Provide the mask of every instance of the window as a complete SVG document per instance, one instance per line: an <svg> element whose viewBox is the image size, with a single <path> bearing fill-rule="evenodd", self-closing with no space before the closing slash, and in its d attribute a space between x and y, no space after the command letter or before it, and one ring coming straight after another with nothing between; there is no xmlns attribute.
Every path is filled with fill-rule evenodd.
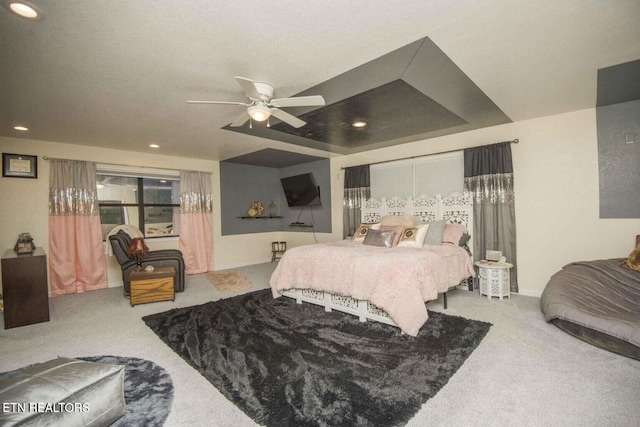
<svg viewBox="0 0 640 427"><path fill-rule="evenodd" d="M446 196L454 192L462 193L464 180L464 162L463 151L458 152L424 156L413 159L403 160L372 165L370 169L371 189L371 197L378 199L396 196L403 198L410 196L415 198L424 194L433 197L438 194Z"/></svg>
<svg viewBox="0 0 640 427"><path fill-rule="evenodd" d="M131 176L132 172L128 170L127 175L122 175L123 171L103 171L99 169L97 175L97 189L103 237L105 240L108 233L117 225L128 224L134 225L143 231L145 238L175 235L179 234L174 221L179 210L179 192L180 182L178 176L143 176L143 172L139 172L139 176Z"/></svg>

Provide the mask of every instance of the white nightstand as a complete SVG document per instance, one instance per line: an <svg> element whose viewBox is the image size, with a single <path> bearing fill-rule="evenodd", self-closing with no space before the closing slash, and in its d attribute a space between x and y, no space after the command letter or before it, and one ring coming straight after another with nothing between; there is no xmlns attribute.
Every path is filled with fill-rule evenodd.
<svg viewBox="0 0 640 427"><path fill-rule="evenodd" d="M478 267L479 273L479 288L481 296L486 295L489 300L491 297L496 296L501 300L505 297L510 297L510 269L514 266L509 263L486 262L477 261L474 265Z"/></svg>

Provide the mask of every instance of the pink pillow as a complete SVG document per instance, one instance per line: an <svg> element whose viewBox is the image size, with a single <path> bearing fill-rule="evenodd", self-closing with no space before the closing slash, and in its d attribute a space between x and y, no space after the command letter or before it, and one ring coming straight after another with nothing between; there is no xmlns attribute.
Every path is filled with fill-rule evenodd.
<svg viewBox="0 0 640 427"><path fill-rule="evenodd" d="M401 238L403 234L404 230L405 227L398 225L380 225L379 230L395 231L395 236L393 240L391 248L392 247L396 247Z"/></svg>
<svg viewBox="0 0 640 427"><path fill-rule="evenodd" d="M462 236L466 231L465 227L459 224L445 224L443 233L442 242L446 243L450 243L458 245Z"/></svg>

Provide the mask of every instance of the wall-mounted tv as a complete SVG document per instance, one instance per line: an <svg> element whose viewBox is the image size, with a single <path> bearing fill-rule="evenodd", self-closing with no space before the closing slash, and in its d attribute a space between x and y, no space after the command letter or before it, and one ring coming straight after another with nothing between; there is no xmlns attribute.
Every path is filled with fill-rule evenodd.
<svg viewBox="0 0 640 427"><path fill-rule="evenodd" d="M308 173L284 178L281 178L281 182L289 208L290 207L303 206L314 206L321 205L319 188L316 184L312 173Z"/></svg>

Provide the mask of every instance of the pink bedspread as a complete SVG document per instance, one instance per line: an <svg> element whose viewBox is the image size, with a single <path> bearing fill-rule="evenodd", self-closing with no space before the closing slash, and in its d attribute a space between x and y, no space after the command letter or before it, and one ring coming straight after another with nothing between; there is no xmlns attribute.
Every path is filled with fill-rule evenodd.
<svg viewBox="0 0 640 427"><path fill-rule="evenodd" d="M302 246L287 250L273 274L270 283L274 297L280 297L283 290L294 288L304 289L309 288L366 300L385 310L398 326L407 334L415 336L428 317L425 302L437 299L438 293L445 292L465 278L475 275L469 255L463 248L448 244L437 246L425 246L421 249L409 248L383 248L345 240L336 242Z"/></svg>

